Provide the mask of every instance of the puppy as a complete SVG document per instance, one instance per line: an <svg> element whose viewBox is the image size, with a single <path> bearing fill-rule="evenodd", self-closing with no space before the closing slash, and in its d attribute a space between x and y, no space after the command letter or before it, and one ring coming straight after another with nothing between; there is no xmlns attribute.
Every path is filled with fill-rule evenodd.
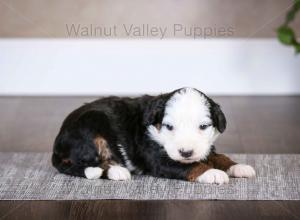
<svg viewBox="0 0 300 220"><path fill-rule="evenodd" d="M228 183L230 177L255 177L255 170L249 165L238 164L222 154L216 153L214 143L218 135L226 129L226 119L219 105L203 93L193 88L182 88L169 93L156 96L143 96L136 98L106 97L84 105L71 113L65 120L55 140L52 158L53 165L62 173L91 179L106 178L113 180L127 180L131 178L131 174L144 174L159 177L218 184Z"/></svg>

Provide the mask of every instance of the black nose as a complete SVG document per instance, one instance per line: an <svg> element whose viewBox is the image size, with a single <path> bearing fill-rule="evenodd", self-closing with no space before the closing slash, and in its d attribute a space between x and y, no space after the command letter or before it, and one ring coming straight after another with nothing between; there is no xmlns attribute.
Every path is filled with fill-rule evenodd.
<svg viewBox="0 0 300 220"><path fill-rule="evenodd" d="M181 149L182 150L179 150L180 155L185 158L188 158L192 156L193 152L193 150L187 151L185 151Z"/></svg>

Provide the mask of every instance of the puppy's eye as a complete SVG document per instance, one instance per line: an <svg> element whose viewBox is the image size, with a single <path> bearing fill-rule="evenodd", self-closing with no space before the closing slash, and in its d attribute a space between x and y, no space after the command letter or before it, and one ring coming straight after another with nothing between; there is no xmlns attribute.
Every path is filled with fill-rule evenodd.
<svg viewBox="0 0 300 220"><path fill-rule="evenodd" d="M168 129L168 130L172 131L173 130L173 126L168 124L164 124L162 125Z"/></svg>
<svg viewBox="0 0 300 220"><path fill-rule="evenodd" d="M204 130L210 126L209 124L202 124L204 125L200 125L199 128L202 130Z"/></svg>

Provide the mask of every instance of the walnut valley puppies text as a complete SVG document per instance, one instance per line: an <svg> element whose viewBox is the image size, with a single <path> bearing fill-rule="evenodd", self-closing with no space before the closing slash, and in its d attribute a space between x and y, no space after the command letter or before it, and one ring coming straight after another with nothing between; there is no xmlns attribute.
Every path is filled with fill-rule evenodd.
<svg viewBox="0 0 300 220"><path fill-rule="evenodd" d="M234 35L234 27L228 26L227 27L223 26L198 26L179 24L175 24L164 26L145 24L141 24L137 25L133 24L109 25L81 24L66 24L65 27L67 36L74 38L115 38L123 37L128 38L153 38L160 39L178 37L192 38L195 39L199 38L222 37L229 37Z"/></svg>

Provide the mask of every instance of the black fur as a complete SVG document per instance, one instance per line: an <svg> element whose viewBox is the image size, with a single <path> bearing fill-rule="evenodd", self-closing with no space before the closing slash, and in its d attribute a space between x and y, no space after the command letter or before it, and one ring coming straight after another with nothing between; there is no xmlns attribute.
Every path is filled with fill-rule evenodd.
<svg viewBox="0 0 300 220"><path fill-rule="evenodd" d="M212 99L206 96L210 104L210 111L213 123L213 126L217 128L220 133L223 133L225 131L227 123L226 120L225 116L220 107L219 104L215 103Z"/></svg>
<svg viewBox="0 0 300 220"><path fill-rule="evenodd" d="M95 144L93 141L97 135L101 135L107 142L112 154L112 160L125 166L125 161L119 149L119 145L123 146L127 153L128 157L133 164L137 168L136 172L140 171L144 174L148 174L154 176L179 179L186 179L188 172L195 164L184 164L174 161L168 157L162 146L150 139L147 133L147 126L161 124L164 115L164 111L166 103L177 90L173 92L156 96L144 96L136 98L131 98L109 97L100 99L82 106L70 114L65 120L55 140L52 159L52 163L60 172L71 175L84 177L84 169L88 167L96 167L101 164ZM214 103L211 99L207 97L209 103L213 125L221 132L225 131L226 125L225 117L218 104Z"/></svg>

